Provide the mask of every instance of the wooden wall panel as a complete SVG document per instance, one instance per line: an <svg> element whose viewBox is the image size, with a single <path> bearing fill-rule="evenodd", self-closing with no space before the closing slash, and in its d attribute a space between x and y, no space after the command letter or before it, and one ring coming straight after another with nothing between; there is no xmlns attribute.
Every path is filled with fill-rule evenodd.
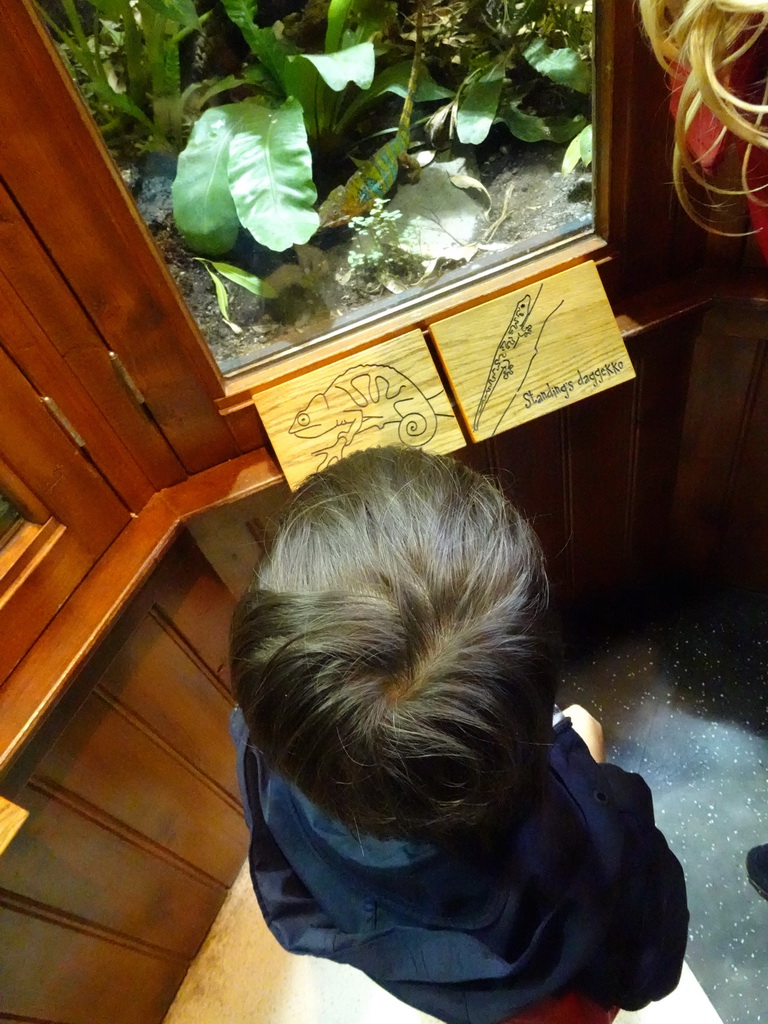
<svg viewBox="0 0 768 1024"><path fill-rule="evenodd" d="M193 957L226 893L226 888L181 865L158 847L64 791L33 781L25 788L19 798L31 816L0 861L0 888L41 904L58 907L64 913L134 939L188 957Z"/></svg>
<svg viewBox="0 0 768 1024"><path fill-rule="evenodd" d="M768 589L768 337L760 345L754 369L754 390L747 400L751 405L750 414L743 433L737 466L735 468L723 536L718 557L721 578L738 586L763 590Z"/></svg>
<svg viewBox="0 0 768 1024"><path fill-rule="evenodd" d="M132 946L114 943L96 929L83 931L74 923L21 903L9 907L7 897L0 893L0 947L3 951L3 969L0 975L0 1019L78 1024L148 1024L160 1021L187 969L184 959L159 958Z"/></svg>
<svg viewBox="0 0 768 1024"><path fill-rule="evenodd" d="M701 312L695 312L670 323L660 325L636 340L629 340L628 350L637 371L637 390L633 478L628 527L630 534L630 577L641 580L656 568L663 568L669 559L670 534L674 494L682 440L683 423L692 355L701 320Z"/></svg>
<svg viewBox="0 0 768 1024"><path fill-rule="evenodd" d="M674 510L675 551L679 568L685 573L761 590L768 588L768 358L768 302L764 299L723 298L717 301L706 318L693 357Z"/></svg>
<svg viewBox="0 0 768 1024"><path fill-rule="evenodd" d="M247 836L235 778L235 754L227 731L231 701L220 670L234 598L183 533L85 666L11 778L17 802L31 813L0 862L0 1018L79 1024L159 1024L246 854Z"/></svg>
<svg viewBox="0 0 768 1024"><path fill-rule="evenodd" d="M637 387L633 380L567 409L566 435L568 440L573 574L573 593L587 595L615 587L626 580L628 564L628 510L634 484L635 432Z"/></svg>
<svg viewBox="0 0 768 1024"><path fill-rule="evenodd" d="M493 440L491 463L509 496L533 522L543 545L554 590L563 599L578 599L647 579L668 567L671 516L691 356L701 313L693 311L668 322L655 323L629 340L628 347L638 379L500 435Z"/></svg>
<svg viewBox="0 0 768 1024"><path fill-rule="evenodd" d="M543 547L552 584L558 592L566 592L571 586L570 539L570 492L567 486L565 439L564 435L566 412L559 411L532 421L495 438L492 443L494 466L507 496L532 522Z"/></svg>
<svg viewBox="0 0 768 1024"><path fill-rule="evenodd" d="M231 703L217 677L209 673L170 625L152 612L142 621L128 644L123 647L102 678L100 688L122 707L129 710L177 753L208 778L230 794L236 802L239 798L234 759L230 750L222 744L210 742L211 733L220 736L227 733Z"/></svg>
<svg viewBox="0 0 768 1024"><path fill-rule="evenodd" d="M253 572L274 529L281 509L290 498L290 490L284 481L263 490L243 501L216 509L189 523L190 532L212 566L233 595L239 598L251 581Z"/></svg>
<svg viewBox="0 0 768 1024"><path fill-rule="evenodd" d="M242 861L244 830L241 813L234 800L229 803L205 777L196 773L169 748L117 705L112 705L99 692L88 699L68 729L41 764L38 777L72 792L112 817L169 850L184 861L226 885L230 885Z"/></svg>
<svg viewBox="0 0 768 1024"><path fill-rule="evenodd" d="M188 536L183 535L174 573L165 585L155 595L156 613L181 634L189 646L195 650L200 658L222 682L226 683L229 639L229 625L233 605L232 596L212 571ZM207 571L201 571L201 565L206 565Z"/></svg>

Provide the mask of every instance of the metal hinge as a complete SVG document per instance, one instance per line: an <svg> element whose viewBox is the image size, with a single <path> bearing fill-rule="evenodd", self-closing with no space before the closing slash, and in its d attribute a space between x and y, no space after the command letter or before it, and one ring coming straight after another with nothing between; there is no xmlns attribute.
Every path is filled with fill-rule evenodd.
<svg viewBox="0 0 768 1024"><path fill-rule="evenodd" d="M74 427L53 399L43 395L42 402L52 417L70 438L78 448L85 449L87 444L84 439Z"/></svg>
<svg viewBox="0 0 768 1024"><path fill-rule="evenodd" d="M141 406L146 406L146 401L143 395L124 366L119 357L114 351L110 350L109 357L115 371L119 379L137 403Z"/></svg>

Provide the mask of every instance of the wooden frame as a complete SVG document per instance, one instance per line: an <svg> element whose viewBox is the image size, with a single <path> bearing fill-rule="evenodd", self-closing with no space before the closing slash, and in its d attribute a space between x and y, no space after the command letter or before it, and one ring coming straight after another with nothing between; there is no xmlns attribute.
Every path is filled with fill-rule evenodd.
<svg viewBox="0 0 768 1024"><path fill-rule="evenodd" d="M0 648L0 682L4 680L47 625L74 588L87 573L130 519L129 513L90 463L84 458L4 351L0 348L0 393L3 397L3 411L0 420L0 489L14 501L30 523L13 537L3 555L2 566L6 571L0 585L0 613L3 617L3 642Z"/></svg>
<svg viewBox="0 0 768 1024"><path fill-rule="evenodd" d="M610 301L691 271L703 258L701 234L678 209L669 180L669 132L666 83L640 33L635 7L617 0L598 0L596 124L598 139L595 236L562 245L531 260L523 257L505 271L494 271L371 326L354 329L335 340L305 349L298 356L224 380L190 317L149 234L138 215L94 125L27 0L8 0L0 49L0 122L5 147L4 172L9 190L100 333L112 345L146 399L149 410L188 471L198 471L264 442L250 395L280 379L423 324L425 318L448 315L488 297L588 259L597 259ZM53 179L61 202L47 201Z"/></svg>
<svg viewBox="0 0 768 1024"><path fill-rule="evenodd" d="M263 449L215 467L154 496L139 516L134 518L68 600L54 620L43 623L41 640L28 652L0 688L0 773L5 771L64 695L87 657L115 623L124 605L157 565L187 520L203 511L219 508L283 480L282 475Z"/></svg>

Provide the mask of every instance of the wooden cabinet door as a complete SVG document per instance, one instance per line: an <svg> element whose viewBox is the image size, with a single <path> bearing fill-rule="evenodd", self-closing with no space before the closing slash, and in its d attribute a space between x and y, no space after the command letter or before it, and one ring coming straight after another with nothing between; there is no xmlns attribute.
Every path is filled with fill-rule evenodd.
<svg viewBox="0 0 768 1024"><path fill-rule="evenodd" d="M76 435L71 434L56 405L46 403L0 347L0 495L9 500L19 514L15 525L0 542L0 627L4 641L0 646L0 685L102 553L131 518L126 508L79 449Z"/></svg>
<svg viewBox="0 0 768 1024"><path fill-rule="evenodd" d="M25 779L6 777L0 785L30 815L0 859L0 1019L77 1024L159 1024L246 856L247 834L237 789L234 748L227 732L231 703L225 666L228 630L234 599L184 532L72 684L70 695L39 733Z"/></svg>

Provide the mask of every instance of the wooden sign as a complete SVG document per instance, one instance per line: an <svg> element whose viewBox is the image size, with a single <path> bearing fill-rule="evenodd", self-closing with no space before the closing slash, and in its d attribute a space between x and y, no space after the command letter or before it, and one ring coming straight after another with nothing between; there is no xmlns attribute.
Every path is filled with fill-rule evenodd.
<svg viewBox="0 0 768 1024"><path fill-rule="evenodd" d="M354 451L390 444L403 444L445 454L464 446L465 441L420 330L412 332L287 381L254 396L255 404L290 487L294 488L308 475L328 466Z"/></svg>
<svg viewBox="0 0 768 1024"><path fill-rule="evenodd" d="M480 440L634 378L635 374L594 263L580 265L529 286L433 324L431 330L472 439Z"/></svg>

